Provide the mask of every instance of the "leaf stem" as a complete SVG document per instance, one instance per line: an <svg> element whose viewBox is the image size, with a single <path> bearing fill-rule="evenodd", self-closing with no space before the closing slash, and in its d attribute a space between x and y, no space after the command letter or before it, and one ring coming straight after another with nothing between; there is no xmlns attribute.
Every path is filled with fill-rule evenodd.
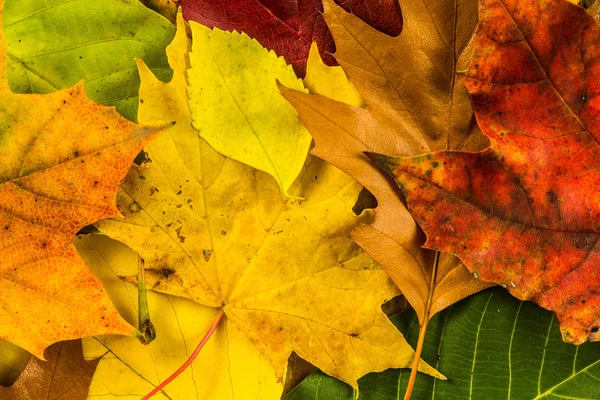
<svg viewBox="0 0 600 400"><path fill-rule="evenodd" d="M138 338L142 344L146 345L152 342L156 336L156 330L150 318L145 281L145 268L144 261L138 254L138 319L139 323L138 329L141 334Z"/></svg>
<svg viewBox="0 0 600 400"><path fill-rule="evenodd" d="M423 318L420 322L420 328L417 345L413 362L411 369L411 374L407 386L404 398L404 400L410 400L416 379L419 365L423 348L426 331L430 318L430 312L432 304L438 267L440 256L440 252L436 251L431 274L431 278L429 284L428 297L425 305Z"/></svg>
<svg viewBox="0 0 600 400"><path fill-rule="evenodd" d="M198 355L201 350L216 330L221 320L224 315L224 310L220 308L212 324L202 340L198 345L192 354L181 367L148 394L141 399L143 400L147 400L160 391L167 385L183 372L195 359Z"/></svg>

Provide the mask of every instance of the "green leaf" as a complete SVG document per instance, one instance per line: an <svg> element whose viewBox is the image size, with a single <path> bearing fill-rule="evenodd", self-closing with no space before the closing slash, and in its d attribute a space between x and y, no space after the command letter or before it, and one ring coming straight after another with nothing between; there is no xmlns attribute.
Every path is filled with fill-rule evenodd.
<svg viewBox="0 0 600 400"><path fill-rule="evenodd" d="M448 381L435 380L425 375L418 376L413 395L413 399L567 399L600 399L600 343L586 343L577 347L562 341L558 323L554 314L528 302L522 302L510 296L504 289L494 288L473 296L451 307L433 318L429 325L423 355L424 359L448 377ZM354 400L354 391L348 386L318 371L310 376L286 396L284 400ZM360 400L389 400L403 397L410 370L388 370L381 373L368 375L359 380ZM416 341L419 327L413 310L392 317L393 321L413 345Z"/></svg>
<svg viewBox="0 0 600 400"><path fill-rule="evenodd" d="M136 0L6 0L3 17L8 57L8 78L11 89L17 93L48 93L71 86L84 79L86 93L93 100L104 105L114 105L120 113L130 120L137 120L137 94L140 82L134 58L142 58L160 79L169 80L172 74L166 58L165 49L172 39L176 30L171 23Z"/></svg>
<svg viewBox="0 0 600 400"><path fill-rule="evenodd" d="M192 21L191 26L193 42L190 60L192 67L188 72L190 105L194 125L202 138L208 142L217 152L274 176L285 196L300 172L306 159L312 138L299 120L294 109L281 95L276 85L276 79L289 88L304 90L303 82L297 78L291 66L286 64L284 59L269 51L243 33L229 32L207 28Z"/></svg>
<svg viewBox="0 0 600 400"><path fill-rule="evenodd" d="M31 354L25 350L5 340L0 339L0 386L11 386L18 378L26 366L30 358Z"/></svg>

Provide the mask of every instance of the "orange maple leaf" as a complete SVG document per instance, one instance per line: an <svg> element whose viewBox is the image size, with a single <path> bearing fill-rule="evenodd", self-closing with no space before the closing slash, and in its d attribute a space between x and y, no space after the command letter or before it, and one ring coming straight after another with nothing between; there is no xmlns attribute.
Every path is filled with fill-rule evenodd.
<svg viewBox="0 0 600 400"><path fill-rule="evenodd" d="M71 243L73 237L81 227L107 217L119 215L115 205L116 193L136 154L161 128L139 126L120 117L114 109L98 105L86 97L82 84L47 95L19 95L11 93L6 78L6 52L1 20L4 1L0 0L0 336L43 358L43 350L53 342L107 333L130 335L136 330L122 319L111 303L100 282L87 268Z"/></svg>
<svg viewBox="0 0 600 400"><path fill-rule="evenodd" d="M598 76L600 72L600 25L581 8L562 0L480 0L480 22L475 39L473 58L464 80L470 93L479 125L492 144L489 148L477 153L442 151L409 158L397 158L373 155L374 159L395 176L405 194L411 212L427 235L426 247L456 254L474 274L487 281L500 283L519 299L534 301L557 314L564 340L575 344L600 340L600 113Z"/></svg>

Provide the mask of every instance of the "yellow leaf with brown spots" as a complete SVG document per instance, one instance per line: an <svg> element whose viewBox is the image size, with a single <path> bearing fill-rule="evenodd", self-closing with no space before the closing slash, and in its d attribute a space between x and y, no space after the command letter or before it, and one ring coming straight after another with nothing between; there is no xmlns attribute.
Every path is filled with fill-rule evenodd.
<svg viewBox="0 0 600 400"><path fill-rule="evenodd" d="M83 340L84 356L88 359L100 359L89 390L89 396L95 400L140 399L168 377L186 361L214 319L217 312L215 308L204 306L189 299L148 291L148 308L157 333L156 339L147 345L143 345L134 337L104 335ZM276 382L275 374L266 360L240 331L230 321L223 321L191 365L155 398L179 400L191 399L232 400L280 399L283 385ZM132 324L137 324L138 310L137 286L122 281L119 276L137 273L138 254L124 244L104 236L81 236L75 240L75 245L88 266L103 282L111 299L121 314Z"/></svg>
<svg viewBox="0 0 600 400"><path fill-rule="evenodd" d="M121 188L117 203L125 218L100 221L96 226L106 234L130 246L145 259L147 286L157 291L188 298L210 307L224 309L228 322L246 337L270 364L281 382L289 355L294 352L327 373L357 387L356 380L368 372L410 366L414 352L380 309L381 304L398 294L397 288L375 262L354 243L349 235L356 224L372 217L368 211L357 217L351 210L362 187L357 182L336 168L320 160L310 158L290 190L291 194L305 199L283 198L276 181L265 173L218 154L199 137L191 125L185 90L185 54L190 48L181 20L175 41L168 50L174 73L173 81L168 84L161 83L141 64L142 84L140 94L139 120L145 122L178 121L175 126L144 149L147 157L141 165L132 167ZM440 376L434 369L422 362L422 371Z"/></svg>
<svg viewBox="0 0 600 400"><path fill-rule="evenodd" d="M87 99L81 84L49 95L19 95L11 93L6 80L6 55L4 37L0 32L0 336L42 358L44 349L54 342L105 333L131 335L136 330L123 320L111 304L99 280L93 276L82 261L71 243L71 239L80 228L97 220L119 214L115 205L116 192L134 157L159 129L135 125L119 116L114 109L101 106ZM0 18L4 1L0 0Z"/></svg>

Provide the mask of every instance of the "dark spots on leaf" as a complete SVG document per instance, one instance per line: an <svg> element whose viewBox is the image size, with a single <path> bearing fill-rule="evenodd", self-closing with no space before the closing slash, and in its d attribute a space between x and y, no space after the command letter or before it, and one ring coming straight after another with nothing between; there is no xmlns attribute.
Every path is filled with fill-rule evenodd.
<svg viewBox="0 0 600 400"><path fill-rule="evenodd" d="M439 162L435 161L437 162L433 162L432 165L433 168L438 168L439 166Z"/></svg>
<svg viewBox="0 0 600 400"><path fill-rule="evenodd" d="M182 228L181 226L176 229L176 233L178 238L181 243L184 243L186 239L186 237L181 235Z"/></svg>
<svg viewBox="0 0 600 400"><path fill-rule="evenodd" d="M222 230L221 233L222 236L226 236L227 234L228 233L224 230Z"/></svg>
<svg viewBox="0 0 600 400"><path fill-rule="evenodd" d="M73 155L75 156L73 157L78 157L80 155L79 151L74 151Z"/></svg>
<svg viewBox="0 0 600 400"><path fill-rule="evenodd" d="M555 204L557 201L557 197L555 193L551 190L547 192L546 193L546 200L551 204Z"/></svg>
<svg viewBox="0 0 600 400"><path fill-rule="evenodd" d="M358 334L352 333L349 335L354 338L358 337Z"/></svg>
<svg viewBox="0 0 600 400"><path fill-rule="evenodd" d="M141 97L140 99L140 103L143 104L144 104L144 101Z"/></svg>
<svg viewBox="0 0 600 400"><path fill-rule="evenodd" d="M428 170L425 171L425 175L428 177L430 177L432 173L432 171L428 169Z"/></svg>
<svg viewBox="0 0 600 400"><path fill-rule="evenodd" d="M141 175L139 177L140 180L146 180L146 177Z"/></svg>
<svg viewBox="0 0 600 400"><path fill-rule="evenodd" d="M172 275L174 275L176 271L174 269L170 268L161 268L157 270L154 271L157 273L162 277L165 279L169 279Z"/></svg>
<svg viewBox="0 0 600 400"><path fill-rule="evenodd" d="M590 331L592 333L597 333L600 329L599 327L595 326L596 327L592 327Z"/></svg>
<svg viewBox="0 0 600 400"><path fill-rule="evenodd" d="M141 151L136 157L134 160L134 164L138 165L136 166L140 166L143 164L152 162L152 161L149 157L147 152L143 151Z"/></svg>
<svg viewBox="0 0 600 400"><path fill-rule="evenodd" d="M210 262L209 261L212 255L213 251L211 250L203 250L203 255L206 262Z"/></svg>
<svg viewBox="0 0 600 400"><path fill-rule="evenodd" d="M159 192L159 189L154 187L151 187L149 188L150 192L150 196L152 196L156 193Z"/></svg>
<svg viewBox="0 0 600 400"><path fill-rule="evenodd" d="M584 299L582 300L581 301L582 304L586 304L586 300Z"/></svg>
<svg viewBox="0 0 600 400"><path fill-rule="evenodd" d="M182 194L182 190L180 190L175 194L177 195L181 195Z"/></svg>
<svg viewBox="0 0 600 400"><path fill-rule="evenodd" d="M184 205L181 204L178 204L177 203L176 208L180 208Z"/></svg>

